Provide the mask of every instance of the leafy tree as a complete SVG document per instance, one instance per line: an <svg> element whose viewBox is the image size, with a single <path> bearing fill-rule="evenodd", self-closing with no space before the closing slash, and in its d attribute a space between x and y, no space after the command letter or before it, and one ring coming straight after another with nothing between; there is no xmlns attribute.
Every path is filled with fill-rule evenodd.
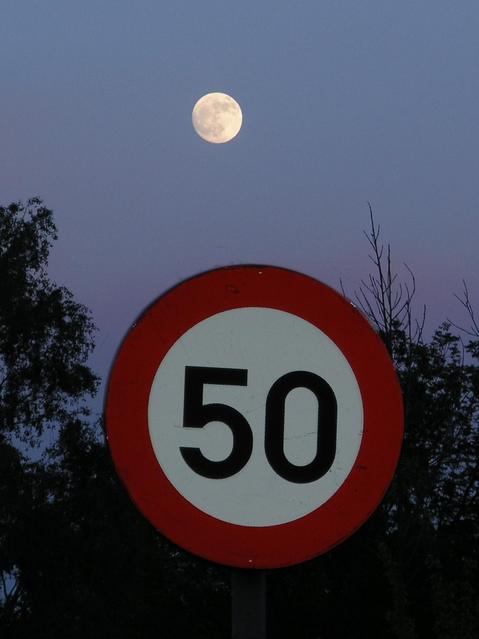
<svg viewBox="0 0 479 639"><path fill-rule="evenodd" d="M95 392L97 379L85 363L93 347L93 323L86 308L75 301L68 290L51 282L46 271L50 247L57 238L52 211L43 206L40 200L35 198L28 201L26 205L20 203L0 208L0 431L3 436L13 435L31 441L40 435L46 425L60 426L75 413L82 412L80 399Z"/></svg>
<svg viewBox="0 0 479 639"><path fill-rule="evenodd" d="M286 634L294 631L296 637L357 638L425 639L434 636L451 639L476 637L479 633L477 567L479 466L479 332L467 286L460 300L471 320L466 334L454 334L450 321L443 323L427 341L424 336L424 310L418 322L413 317L414 276L408 268L410 281L402 283L393 269L390 248L382 245L371 211L371 229L366 235L370 245L373 270L368 279L363 281L355 295L358 304L381 336L395 363L403 393L405 412L405 437L400 462L392 485L379 509L354 536L323 557L288 571L280 571L271 579L277 617L275 626Z"/></svg>
<svg viewBox="0 0 479 639"><path fill-rule="evenodd" d="M93 346L93 324L86 308L75 302L69 290L55 285L47 275L48 252L57 237L52 212L37 199L0 208L0 628L1 639L29 637L56 639L99 637L156 637L162 632L167 637L186 637L194 627L196 637L219 638L220 628L228 628L228 593L221 570L179 551L157 534L136 510L116 477L100 427L89 422L85 399L95 392L97 380L85 362ZM28 444L37 446L46 428L57 435L41 456L29 454Z"/></svg>
<svg viewBox="0 0 479 639"><path fill-rule="evenodd" d="M47 261L52 243L57 237L52 211L45 207L37 197L25 203L13 203L6 207L0 206L0 534L0 621L7 627L11 620L21 612L27 596L28 568L19 562L18 545L23 533L27 532L28 518L42 501L48 501L48 493L41 494L39 475L43 472L41 464L33 462L27 445L36 446L46 427L60 433L75 420L79 421L88 414L83 400L96 391L97 379L86 363L93 346L93 324L87 309L75 301L68 290L53 283L47 275ZM35 544L34 529L29 529L30 543Z"/></svg>

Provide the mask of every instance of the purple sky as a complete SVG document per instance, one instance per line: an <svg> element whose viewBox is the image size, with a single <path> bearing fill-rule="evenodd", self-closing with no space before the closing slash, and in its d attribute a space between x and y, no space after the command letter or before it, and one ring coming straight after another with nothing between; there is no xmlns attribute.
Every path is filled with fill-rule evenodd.
<svg viewBox="0 0 479 639"><path fill-rule="evenodd" d="M340 276L351 291L368 272L367 247L361 233L368 223L368 199L399 266L405 260L414 271L418 282L417 305L428 304L430 327L449 315L459 320L462 312L454 298L464 276L479 308L478 236L479 226L479 4L476 0L330 1L243 0L240 4L221 1L104 0L100 2L1 0L0 19L0 203L39 195L55 212L60 237L51 259L51 275L91 309L99 329L93 366L104 377L121 338L140 311L168 287L193 274L220 265L243 262L268 263L301 270L337 288ZM193 133L190 112L198 97L213 90L231 94L242 106L245 126L230 145L209 145Z"/></svg>

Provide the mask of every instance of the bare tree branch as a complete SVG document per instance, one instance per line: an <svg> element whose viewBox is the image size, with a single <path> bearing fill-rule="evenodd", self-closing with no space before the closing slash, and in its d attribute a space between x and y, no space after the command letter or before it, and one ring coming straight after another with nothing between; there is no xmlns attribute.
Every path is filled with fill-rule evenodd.
<svg viewBox="0 0 479 639"><path fill-rule="evenodd" d="M389 243L385 246L380 239L381 226L376 224L371 203L368 201L370 228L364 234L370 247L370 252L368 256L374 266L374 271L369 275L367 280L361 280L359 289L354 292L354 296L360 308L368 317L376 328L382 335L388 350L392 353L394 333L400 330L404 330L410 339L416 343L421 339L425 320L425 307L421 320L414 322L412 316L412 303L416 290L416 281L413 273L408 264L404 264L411 281L403 283L398 280L398 274L394 272L392 264L391 249Z"/></svg>
<svg viewBox="0 0 479 639"><path fill-rule="evenodd" d="M479 338L479 322L476 318L466 281L462 279L463 289L462 296L455 294L453 295L465 309L469 317L471 324L469 328L465 328L448 319L449 323L456 328L467 335L474 338Z"/></svg>

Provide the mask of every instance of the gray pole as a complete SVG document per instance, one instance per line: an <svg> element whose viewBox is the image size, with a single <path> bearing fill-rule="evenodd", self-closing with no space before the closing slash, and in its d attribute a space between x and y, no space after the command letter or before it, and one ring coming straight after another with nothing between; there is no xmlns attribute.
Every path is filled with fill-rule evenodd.
<svg viewBox="0 0 479 639"><path fill-rule="evenodd" d="M232 569L231 584L232 639L266 639L266 574L264 570L252 570Z"/></svg>

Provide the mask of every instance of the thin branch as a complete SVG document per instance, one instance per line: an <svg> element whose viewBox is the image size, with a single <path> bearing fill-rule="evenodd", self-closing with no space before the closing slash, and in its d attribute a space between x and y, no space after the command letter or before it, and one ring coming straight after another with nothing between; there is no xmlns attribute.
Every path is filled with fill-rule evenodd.
<svg viewBox="0 0 479 639"><path fill-rule="evenodd" d="M462 297L456 294L453 295L460 303L463 306L467 313L471 322L471 326L467 329L459 325L448 319L449 323L456 328L467 335L474 338L479 338L479 322L476 318L474 309L470 297L466 281L462 279L463 287Z"/></svg>

